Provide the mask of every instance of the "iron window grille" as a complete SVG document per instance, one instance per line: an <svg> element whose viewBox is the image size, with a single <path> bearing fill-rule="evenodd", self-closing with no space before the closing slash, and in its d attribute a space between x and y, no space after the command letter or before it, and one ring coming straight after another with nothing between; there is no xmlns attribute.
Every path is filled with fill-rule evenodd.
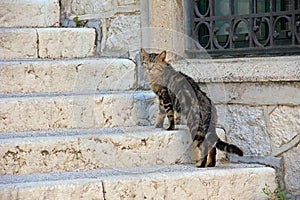
<svg viewBox="0 0 300 200"><path fill-rule="evenodd" d="M192 25L191 35L196 42L187 52L191 54L198 54L204 50L213 56L229 55L230 56L238 56L252 54L300 54L300 0L194 0L191 8L193 9L191 13Z"/></svg>

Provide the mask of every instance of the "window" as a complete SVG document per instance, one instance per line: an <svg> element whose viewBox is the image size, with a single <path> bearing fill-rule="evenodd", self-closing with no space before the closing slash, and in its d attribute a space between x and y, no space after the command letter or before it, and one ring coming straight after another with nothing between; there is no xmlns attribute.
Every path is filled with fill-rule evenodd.
<svg viewBox="0 0 300 200"><path fill-rule="evenodd" d="M193 5L192 18L192 36L196 42L195 46L187 52L193 53L202 52L199 50L204 49L213 56L228 55L232 56L252 54L269 54L300 53L300 0L196 0Z"/></svg>

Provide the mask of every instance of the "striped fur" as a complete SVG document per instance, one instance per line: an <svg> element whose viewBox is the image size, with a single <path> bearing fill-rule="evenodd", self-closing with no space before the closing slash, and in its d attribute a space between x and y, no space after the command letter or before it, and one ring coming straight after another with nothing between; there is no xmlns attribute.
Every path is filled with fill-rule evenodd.
<svg viewBox="0 0 300 200"><path fill-rule="evenodd" d="M177 123L181 119L175 119L174 112L181 113L186 118L188 127L194 142L193 143L196 148L200 149L201 153L199 158L197 160L196 167L213 167L216 163L216 148L230 153L234 153L242 157L243 151L236 146L220 140L216 133L216 120L217 122L216 110L211 100L207 97L206 93L202 91L197 83L192 78L185 74L177 71L169 64L165 61L166 55L166 51L161 52L160 54L148 53L143 49L141 49L143 64L147 69L147 75L150 82L150 86L152 90L157 96L159 100L159 111L155 126L158 127L162 127L166 115L168 119L168 125L165 130L174 130L175 126L175 120Z"/></svg>

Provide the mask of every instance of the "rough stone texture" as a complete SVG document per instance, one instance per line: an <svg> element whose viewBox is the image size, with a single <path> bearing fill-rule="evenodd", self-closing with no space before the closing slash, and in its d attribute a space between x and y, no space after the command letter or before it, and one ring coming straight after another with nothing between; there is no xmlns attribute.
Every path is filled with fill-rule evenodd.
<svg viewBox="0 0 300 200"><path fill-rule="evenodd" d="M119 6L123 6L135 4L139 3L140 0L117 0L117 2Z"/></svg>
<svg viewBox="0 0 300 200"><path fill-rule="evenodd" d="M291 107L289 106L277 106L273 108L272 107L271 113L269 113L270 126L269 135L270 133L270 138L273 144L273 148L278 148L287 143L298 134L300 133L300 107L298 106Z"/></svg>
<svg viewBox="0 0 300 200"><path fill-rule="evenodd" d="M27 183L16 185L18 186L10 185L2 188L0 184L0 200L31 200L33 199L38 200L46 199L53 200L59 199L70 200L82 200L91 199L100 200L104 200L102 193L103 193L101 182L96 180L92 180L80 179L82 180L70 181L67 180L53 181L52 182L48 181L31 183Z"/></svg>
<svg viewBox="0 0 300 200"><path fill-rule="evenodd" d="M99 13L111 10L113 10L116 5L116 2L113 0L96 1L92 1L86 0L88 1L73 1L71 5L72 7L72 12L77 14L78 15L90 14L95 13Z"/></svg>
<svg viewBox="0 0 300 200"><path fill-rule="evenodd" d="M135 65L132 61L125 59L85 59L83 60L77 60L51 61L47 60L37 61L0 61L0 93L4 94L31 93L72 92L83 92L109 90L127 90L135 88Z"/></svg>
<svg viewBox="0 0 300 200"><path fill-rule="evenodd" d="M68 18L73 19L73 17L78 16L80 20L81 19L85 19L108 18L113 16L118 13L130 13L134 12L139 11L139 7L140 1L138 0L108 0L96 1L84 0L78 1L61 0L61 9L62 13L66 14L67 19Z"/></svg>
<svg viewBox="0 0 300 200"><path fill-rule="evenodd" d="M287 144L300 133L300 106L275 106L269 108L269 132L271 143L272 141L273 151L278 150L282 146ZM288 191L295 195L300 195L300 187L299 183L300 177L300 171L299 150L300 150L299 145L295 147L290 147L292 148L280 156L283 157L284 165L284 180Z"/></svg>
<svg viewBox="0 0 300 200"><path fill-rule="evenodd" d="M110 52L116 53L123 54L129 51L139 51L141 44L140 33L141 35L140 16L139 12L134 14L121 14L117 15L110 19L110 22L108 26L108 31L103 30L103 40L101 45L103 53L112 53Z"/></svg>
<svg viewBox="0 0 300 200"><path fill-rule="evenodd" d="M94 52L95 40L96 37L94 29L84 28L39 28L35 29L29 28L20 29L14 28L0 28L0 59L11 59L34 58L72 58L92 56Z"/></svg>
<svg viewBox="0 0 300 200"><path fill-rule="evenodd" d="M95 43L96 37L94 29L84 28L64 28L60 29L52 28L45 29L37 29L39 40L39 58L76 58L92 56L94 52L95 48Z"/></svg>
<svg viewBox="0 0 300 200"><path fill-rule="evenodd" d="M1 0L0 19L0 27L46 27L59 26L59 17L60 9L58 0L25 0L27 1L21 0Z"/></svg>
<svg viewBox="0 0 300 200"><path fill-rule="evenodd" d="M258 106L265 105L276 105L280 104L289 105L300 105L300 82L259 82L253 83L244 82L240 83L208 83L200 84L201 89L207 92L213 101L217 104L235 104L254 105Z"/></svg>
<svg viewBox="0 0 300 200"><path fill-rule="evenodd" d="M0 132L8 132L32 130L50 130L66 128L81 128L104 127L126 126L143 125L149 125L152 118L147 110L154 104L154 100L155 98L153 93L133 92L120 93L116 92L110 93L95 93L78 95L74 94L48 96L50 95L28 96L6 96L0 99Z"/></svg>
<svg viewBox="0 0 300 200"><path fill-rule="evenodd" d="M241 157L239 156L231 156L234 154L229 154L230 160L230 162L235 163L246 163L251 164L249 163L261 164L265 166L267 166L271 167L275 169L280 169L282 166L282 158L280 158L272 156L249 156L245 155ZM280 173L282 173L281 171Z"/></svg>
<svg viewBox="0 0 300 200"><path fill-rule="evenodd" d="M66 11L69 15L71 14L78 15L95 14L111 11L113 11L117 5L115 0L111 0L95 1L83 0L85 1L73 1L71 2L67 0L62 0L62 9Z"/></svg>
<svg viewBox="0 0 300 200"><path fill-rule="evenodd" d="M284 169L285 175L284 173L284 178L286 185L288 191L293 194L296 195L300 196L300 186L299 182L300 178L300 158L299 160L300 145L298 145L298 146L283 154L284 165Z"/></svg>
<svg viewBox="0 0 300 200"><path fill-rule="evenodd" d="M210 200L247 199L267 199L266 195L262 194L262 189L266 183L272 188L275 188L274 170L270 168L257 168L241 169L237 168L231 169L227 168L223 169L218 168L214 169L207 169L188 172L184 170L166 173L163 172L151 174L143 174L141 176L133 176L113 177L103 180L106 193L106 199L185 199L206 199Z"/></svg>
<svg viewBox="0 0 300 200"><path fill-rule="evenodd" d="M37 58L37 49L38 45L37 40L37 34L35 29L10 29L0 28L0 59L4 59L25 58Z"/></svg>
<svg viewBox="0 0 300 200"><path fill-rule="evenodd" d="M276 82L281 81L299 81L300 73L300 56L287 56L283 57L267 57L245 58L223 59L191 59L179 61L173 64L174 68L178 69L191 76L199 82L259 82L272 81Z"/></svg>
<svg viewBox="0 0 300 200"><path fill-rule="evenodd" d="M171 2L155 0L150 2L150 14L149 12L150 19L150 25L151 29L148 31L151 31L151 41L149 45L151 45L151 47L161 51L162 48L170 50L172 46L172 29L173 23L172 13L174 13L169 11L172 9L172 5L174 1Z"/></svg>
<svg viewBox="0 0 300 200"><path fill-rule="evenodd" d="M4 175L21 174L59 172L111 168L124 168L163 165L168 165L178 163L191 163L190 152L191 138L189 134L183 130L179 131L162 131L161 129L132 127L134 128L124 128L89 130L85 130L62 132L31 132L26 135L35 135L22 138L12 138L8 135L6 138L1 140L0 149L0 157L3 158L0 162L0 174Z"/></svg>
<svg viewBox="0 0 300 200"><path fill-rule="evenodd" d="M187 40L188 36L186 34L186 27L184 23L184 1L180 0L176 1L167 1L153 0L149 2L149 16L147 19L149 24L143 32L143 47L158 51L167 50L168 52L167 60L173 59L178 55L184 58L184 53L186 45L185 44Z"/></svg>
<svg viewBox="0 0 300 200"><path fill-rule="evenodd" d="M226 200L231 199L254 199L267 200L267 196L261 192L266 183L272 191L276 188L274 169L257 165L221 165L215 168L207 169L199 169L189 165L176 165L172 166L163 166L147 168L137 168L124 170L120 169L83 172L69 173L54 173L51 175L43 174L16 176L6 176L0 180L0 199L44 199L45 196L48 199L103 199L109 200L124 199L203 199L217 200L222 199Z"/></svg>
<svg viewBox="0 0 300 200"><path fill-rule="evenodd" d="M266 122L264 116L264 111L262 107L256 107L233 105L228 105L227 107L226 120L228 127L227 133L229 137L230 142L237 145L243 149L245 155L253 155L257 156L270 155L271 153L271 146L269 138L267 131Z"/></svg>

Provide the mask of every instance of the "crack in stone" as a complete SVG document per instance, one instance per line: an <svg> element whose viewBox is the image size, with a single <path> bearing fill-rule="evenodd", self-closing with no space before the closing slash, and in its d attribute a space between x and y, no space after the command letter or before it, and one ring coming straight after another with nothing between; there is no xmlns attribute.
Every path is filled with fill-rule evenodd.
<svg viewBox="0 0 300 200"><path fill-rule="evenodd" d="M106 200L106 193L104 181L102 180L101 182L102 186L102 190L103 200Z"/></svg>
<svg viewBox="0 0 300 200"><path fill-rule="evenodd" d="M37 46L37 58L40 58L40 51L39 53L40 47L40 43L39 39L40 41L38 30L35 29L37 38L36 42Z"/></svg>
<svg viewBox="0 0 300 200"><path fill-rule="evenodd" d="M275 151L273 154L273 156L277 157L293 148L294 147L298 146L298 145L300 142L300 134L297 135L287 143L282 145L281 147L276 150Z"/></svg>

